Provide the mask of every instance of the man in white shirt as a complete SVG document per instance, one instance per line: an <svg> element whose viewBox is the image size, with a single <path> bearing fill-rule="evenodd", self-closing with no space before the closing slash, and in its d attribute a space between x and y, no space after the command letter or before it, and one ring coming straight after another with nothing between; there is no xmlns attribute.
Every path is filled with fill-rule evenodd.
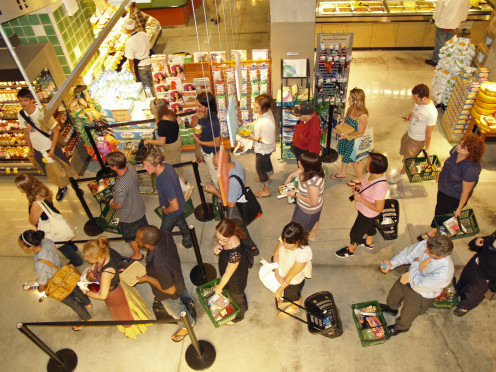
<svg viewBox="0 0 496 372"><path fill-rule="evenodd" d="M389 184L395 184L399 182L404 178L406 170L405 159L409 158L413 158L417 156L423 148L428 152L433 131L437 121L438 113L436 108L429 97L429 88L423 84L418 84L412 90L412 98L415 105L412 113L402 118L409 121L408 128L401 140L400 154L404 157L403 162L403 166L400 172L388 180Z"/></svg>
<svg viewBox="0 0 496 372"><path fill-rule="evenodd" d="M151 93L155 95L152 82L153 82L152 78L150 54L151 45L147 34L144 32L136 30L136 22L131 19L126 19L124 22L124 28L129 35L130 35L125 45L125 51L124 55L129 61L130 70L135 76L137 82L142 82L144 86L149 88Z"/></svg>
<svg viewBox="0 0 496 372"><path fill-rule="evenodd" d="M388 326L390 334L394 336L402 332L408 331L415 318L427 311L441 293L443 289L451 283L454 275L454 266L451 256L453 244L449 238L444 236L437 236L407 247L390 261L386 260L381 262L381 270L386 273L393 269L402 265L410 265L409 271L405 273L395 282L388 295L387 304L380 304L381 311L397 316L399 307L403 304L400 316L396 318L393 325Z"/></svg>
<svg viewBox="0 0 496 372"><path fill-rule="evenodd" d="M469 0L438 0L436 3L436 7L434 12L433 19L436 27L435 42L435 47L431 59L426 60L425 63L435 67L437 65L439 58L439 52L446 42L450 40L455 35L455 31L459 26L462 21L466 20L470 6Z"/></svg>
<svg viewBox="0 0 496 372"><path fill-rule="evenodd" d="M52 158L57 157L70 166L69 161L62 150L56 143L60 134L60 130L55 120L46 125L42 125L43 115L38 108L35 102L33 95L29 89L23 87L17 94L23 112L26 116L28 120L24 119L20 111L18 114L18 119L20 127L23 131L26 142L29 147L32 154L42 170L46 175L46 166L44 160L47 161L44 157ZM57 202L62 200L67 189L68 180L67 178L65 185L60 185L54 180L50 180L59 187L56 197ZM53 137L50 139L50 133L53 133ZM29 121L33 122L30 125Z"/></svg>

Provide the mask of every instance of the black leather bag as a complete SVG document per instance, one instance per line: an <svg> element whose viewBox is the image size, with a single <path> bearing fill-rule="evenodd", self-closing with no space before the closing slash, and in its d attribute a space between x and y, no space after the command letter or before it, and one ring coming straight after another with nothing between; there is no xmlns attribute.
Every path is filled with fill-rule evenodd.
<svg viewBox="0 0 496 372"><path fill-rule="evenodd" d="M238 201L236 204L246 227L248 225L258 217L262 216L262 209L256 197L250 188L245 186L243 182L239 176L235 175L231 175L230 178L234 178L240 183L242 190L243 195L245 196L246 202L242 203Z"/></svg>

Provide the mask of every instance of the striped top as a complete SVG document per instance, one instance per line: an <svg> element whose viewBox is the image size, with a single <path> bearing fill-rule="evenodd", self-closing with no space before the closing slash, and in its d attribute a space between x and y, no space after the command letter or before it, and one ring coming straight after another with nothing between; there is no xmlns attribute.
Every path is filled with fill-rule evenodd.
<svg viewBox="0 0 496 372"><path fill-rule="evenodd" d="M303 196L309 198L308 190L308 186L314 186L318 187L319 191L319 195L318 202L316 206L312 206L297 198L297 204L300 208L304 212L308 214L313 214L317 213L322 210L323 202L323 196L325 183L325 179L321 177L315 176L305 182L299 182L298 189L298 193Z"/></svg>
<svg viewBox="0 0 496 372"><path fill-rule="evenodd" d="M139 192L139 184L137 172L133 165L128 163L126 173L120 177L118 177L113 188L113 198L115 203L120 205L122 208L118 210L120 222L129 223L135 222L144 216L146 211L144 202Z"/></svg>

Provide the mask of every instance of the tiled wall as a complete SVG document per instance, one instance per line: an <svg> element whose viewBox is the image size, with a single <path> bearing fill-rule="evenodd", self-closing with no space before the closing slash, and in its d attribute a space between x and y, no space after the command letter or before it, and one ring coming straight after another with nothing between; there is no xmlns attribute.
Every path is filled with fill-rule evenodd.
<svg viewBox="0 0 496 372"><path fill-rule="evenodd" d="M95 6L93 0L77 0L79 7L78 11L70 17L61 1L57 8L57 4L43 8L33 14L25 15L2 24L6 32L9 36L15 33L19 36L21 43L27 44L51 41L64 71L68 75L94 40L92 29L89 20L95 11Z"/></svg>

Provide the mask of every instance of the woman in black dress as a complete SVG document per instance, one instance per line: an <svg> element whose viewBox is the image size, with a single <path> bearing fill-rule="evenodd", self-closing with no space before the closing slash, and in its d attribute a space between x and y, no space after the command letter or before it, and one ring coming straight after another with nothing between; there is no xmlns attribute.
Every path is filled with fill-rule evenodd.
<svg viewBox="0 0 496 372"><path fill-rule="evenodd" d="M218 263L221 280L219 284L215 289L215 294L221 294L225 288L233 300L239 306L240 311L235 319L227 324L232 324L242 320L248 307L246 295L244 293L247 283L249 263L247 254L242 245L244 244L242 241L246 236L242 229L230 219L223 219L216 227L216 235L217 243L214 249L214 253L220 257Z"/></svg>

